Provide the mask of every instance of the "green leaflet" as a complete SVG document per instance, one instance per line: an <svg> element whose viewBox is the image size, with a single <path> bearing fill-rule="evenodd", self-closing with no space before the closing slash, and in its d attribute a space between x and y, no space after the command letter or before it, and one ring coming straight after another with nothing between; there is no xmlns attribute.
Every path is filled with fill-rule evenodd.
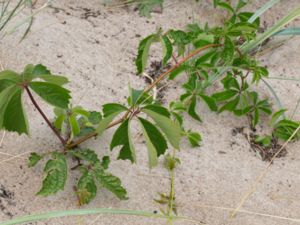
<svg viewBox="0 0 300 225"><path fill-rule="evenodd" d="M162 36L161 39L160 38L163 48L163 59L162 61L163 65L166 65L168 61L172 56L173 51L173 47L171 42L167 36Z"/></svg>
<svg viewBox="0 0 300 225"><path fill-rule="evenodd" d="M45 66L41 64L38 64L37 66L36 64L32 70L31 75L31 80L34 79L39 78L49 83L55 84L61 86L67 83L68 83L68 79L65 77L57 75L52 75L50 70Z"/></svg>
<svg viewBox="0 0 300 225"><path fill-rule="evenodd" d="M235 13L235 11L228 3L224 2L219 2L217 5L220 7L225 9L233 14Z"/></svg>
<svg viewBox="0 0 300 225"><path fill-rule="evenodd" d="M176 123L167 117L157 113L149 109L142 109L142 111L152 118L155 122L157 126L161 129L166 136L169 141L174 148L179 150L180 149L181 129L180 125L177 123Z"/></svg>
<svg viewBox="0 0 300 225"><path fill-rule="evenodd" d="M102 119L99 123L97 128L96 129L96 134L97 132L98 136L101 136L105 130L108 126L119 113L115 113L110 115L109 116Z"/></svg>
<svg viewBox="0 0 300 225"><path fill-rule="evenodd" d="M30 64L26 65L22 73L21 74L23 80L29 82L31 82L34 77L33 70L34 72L35 66L33 64Z"/></svg>
<svg viewBox="0 0 300 225"><path fill-rule="evenodd" d="M78 122L76 118L77 115L76 114L72 114L69 118L69 122L71 129L71 137L73 138L80 133L80 128Z"/></svg>
<svg viewBox="0 0 300 225"><path fill-rule="evenodd" d="M118 159L122 159L124 160L129 159L132 163L136 162L136 159L135 150L131 140L129 128L129 119L126 119L119 127L114 134L111 143L110 148L112 151L115 147L119 146L123 146L122 147L119 154Z"/></svg>
<svg viewBox="0 0 300 225"><path fill-rule="evenodd" d="M68 152L71 154L75 157L85 161L90 165L93 166L97 164L100 164L100 159L99 161L98 156L93 150L87 149L78 149L74 150Z"/></svg>
<svg viewBox="0 0 300 225"><path fill-rule="evenodd" d="M28 167L33 167L44 157L34 152L30 154L28 162Z"/></svg>
<svg viewBox="0 0 300 225"><path fill-rule="evenodd" d="M77 185L77 189L76 193L79 200L79 204L82 205L90 203L96 196L97 192L97 187L95 183L94 178L92 173L86 170L85 170L81 177L80 178Z"/></svg>
<svg viewBox="0 0 300 225"><path fill-rule="evenodd" d="M140 42L138 49L138 53L136 61L135 61L137 69L138 74L141 74L144 70L147 64L148 57L151 44L157 41L158 37L158 35L156 34L154 34L147 37Z"/></svg>
<svg viewBox="0 0 300 225"><path fill-rule="evenodd" d="M94 125L95 125L99 124L102 118L102 116L100 112L95 111L91 111L89 112L89 116L88 118L89 122L93 124Z"/></svg>
<svg viewBox="0 0 300 225"><path fill-rule="evenodd" d="M121 105L118 105L118 107L115 106L115 104L107 104L103 106L103 112L105 117L100 121L96 129L96 134L97 132L98 136L101 136L110 123L112 122L114 118L120 114L122 112L127 110L127 108L125 107L121 107Z"/></svg>
<svg viewBox="0 0 300 225"><path fill-rule="evenodd" d="M41 79L45 81L46 82L54 84L61 86L67 84L69 82L67 78L62 76L56 75L42 75L40 76L36 76L36 77Z"/></svg>
<svg viewBox="0 0 300 225"><path fill-rule="evenodd" d="M14 132L18 132L16 133L21 134L23 133L27 134L29 133L29 129L27 117L24 111L23 105L22 102L22 91L21 89L17 87L18 89L16 93L11 97L11 99L7 105L5 114L4 115L3 126L6 130Z"/></svg>
<svg viewBox="0 0 300 225"><path fill-rule="evenodd" d="M116 195L119 199L124 200L128 199L126 190L123 186L122 188L121 180L117 177L111 174L106 172L102 169L100 168L96 168L94 171L94 175L97 180L100 184L102 186Z"/></svg>
<svg viewBox="0 0 300 225"><path fill-rule="evenodd" d="M37 194L37 195L46 196L57 193L59 190L63 190L67 179L67 169L68 171L66 159L64 154L56 152L52 153L52 159L47 162L45 166L44 171L47 175L43 181L43 184L41 189Z"/></svg>
<svg viewBox="0 0 300 225"><path fill-rule="evenodd" d="M237 96L237 97L223 105L220 109L219 112L220 113L224 111L234 111L236 108L240 100L240 96Z"/></svg>
<svg viewBox="0 0 300 225"><path fill-rule="evenodd" d="M0 93L5 89L10 86L12 85L16 85L15 84L13 81L7 80L1 80L0 83Z"/></svg>
<svg viewBox="0 0 300 225"><path fill-rule="evenodd" d="M224 101L229 99L237 95L239 93L237 92L239 91L230 89L228 90L227 90L213 94L212 96L215 100L219 102L220 101Z"/></svg>
<svg viewBox="0 0 300 225"><path fill-rule="evenodd" d="M39 64L35 65L32 69L32 72L31 72L34 78L35 78L45 75L51 75L51 73L49 69L45 66L41 64Z"/></svg>
<svg viewBox="0 0 300 225"><path fill-rule="evenodd" d="M139 7L138 5L139 11L139 13L141 16L150 17L150 14L152 10L156 7L162 7L163 3L163 0L140 0L136 2L139 2Z"/></svg>
<svg viewBox="0 0 300 225"><path fill-rule="evenodd" d="M147 93L142 90L137 90L130 87L129 88L130 96L128 98L128 102L129 106L133 107L137 105L142 105L149 104L153 102L153 97Z"/></svg>
<svg viewBox="0 0 300 225"><path fill-rule="evenodd" d="M200 146L200 143L202 139L200 134L196 132L194 132L188 131L186 134L189 141L192 146L192 147L196 147Z"/></svg>
<svg viewBox="0 0 300 225"><path fill-rule="evenodd" d="M158 156L163 155L168 147L165 139L161 133L153 124L146 120L140 117L138 119L143 130L143 134L145 139L148 151L148 153L149 167L152 168L156 166L158 162Z"/></svg>
<svg viewBox="0 0 300 225"><path fill-rule="evenodd" d="M170 118L170 112L164 107L160 105L154 104L150 104L152 105L148 105L144 107L143 108L143 109L147 109L155 112L162 115L167 117Z"/></svg>
<svg viewBox="0 0 300 225"><path fill-rule="evenodd" d="M0 93L0 129L4 128L3 127L3 124L4 120L5 112L10 101L20 88L16 86L11 86L11 85L6 88Z"/></svg>
<svg viewBox="0 0 300 225"><path fill-rule="evenodd" d="M194 119L200 122L202 122L202 120L198 114L196 112L196 105L197 101L196 100L196 96L191 96L190 99L190 103L188 107L188 114Z"/></svg>
<svg viewBox="0 0 300 225"><path fill-rule="evenodd" d="M44 82L30 82L29 87L34 91L44 100L48 103L54 106L61 108L67 108L71 97L68 90L55 84Z"/></svg>
<svg viewBox="0 0 300 225"><path fill-rule="evenodd" d="M217 111L218 109L218 107L215 100L214 99L214 98L207 96L203 94L199 94L199 95L208 106L209 107L211 111Z"/></svg>
<svg viewBox="0 0 300 225"><path fill-rule="evenodd" d="M63 129L62 128L62 126L64 122L66 115L61 115L59 116L55 119L54 124L55 128L57 128L59 130Z"/></svg>
<svg viewBox="0 0 300 225"><path fill-rule="evenodd" d="M174 80L177 76L184 72L189 68L187 64L185 63L182 64L170 73L169 78L170 80Z"/></svg>
<svg viewBox="0 0 300 225"><path fill-rule="evenodd" d="M0 72L0 80L2 84L3 80L7 80L12 81L15 83L21 82L22 80L21 81L21 76L13 71L7 70Z"/></svg>
<svg viewBox="0 0 300 225"><path fill-rule="evenodd" d="M136 105L143 94L145 92L142 90L137 90L130 87L129 88L130 95L128 99L128 103L130 106L134 106Z"/></svg>
<svg viewBox="0 0 300 225"><path fill-rule="evenodd" d="M263 135L265 136L257 136L255 139L255 143L258 143L265 147L267 147L271 145L272 143L272 137L268 135Z"/></svg>
<svg viewBox="0 0 300 225"><path fill-rule="evenodd" d="M103 113L104 117L107 117L117 112L119 113L127 110L128 109L124 106L120 104L114 103L110 103L103 105Z"/></svg>
<svg viewBox="0 0 300 225"><path fill-rule="evenodd" d="M110 162L110 157L108 156L103 156L102 159L101 165L104 169L108 169Z"/></svg>
<svg viewBox="0 0 300 225"><path fill-rule="evenodd" d="M231 62L233 59L235 51L235 47L231 39L229 38L231 37L225 36L224 49L222 53L221 54L221 58L226 62Z"/></svg>

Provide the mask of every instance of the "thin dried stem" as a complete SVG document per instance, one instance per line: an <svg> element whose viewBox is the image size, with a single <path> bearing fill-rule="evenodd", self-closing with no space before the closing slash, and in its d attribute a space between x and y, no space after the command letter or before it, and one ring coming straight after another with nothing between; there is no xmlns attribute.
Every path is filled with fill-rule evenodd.
<svg viewBox="0 0 300 225"><path fill-rule="evenodd" d="M241 213L255 216L259 216L271 218L276 219L284 220L293 222L300 223L300 219L298 218L292 218L281 216L268 214L266 213L254 212L249 210L241 209L237 212ZM235 209L230 207L217 206L201 204L194 203L190 203L188 204L179 204L178 207L182 207L187 208L191 207L194 208L211 209L227 211L231 211Z"/></svg>

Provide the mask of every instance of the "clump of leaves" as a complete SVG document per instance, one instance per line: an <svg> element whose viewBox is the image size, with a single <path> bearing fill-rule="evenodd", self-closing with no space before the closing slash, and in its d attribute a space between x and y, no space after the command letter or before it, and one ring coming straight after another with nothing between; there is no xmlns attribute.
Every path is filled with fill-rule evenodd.
<svg viewBox="0 0 300 225"><path fill-rule="evenodd" d="M1 119L0 128L28 135L29 131L28 121L23 107L22 96L25 91L33 104L60 141L63 148L46 154L32 153L29 158L29 167L35 166L42 160L47 160L44 171L46 175L38 195L47 196L63 190L68 176L68 167L79 170L82 174L76 188L76 192L80 204L89 203L96 195L98 185L104 187L121 199L127 199L127 192L122 186L119 178L107 172L109 165L109 157L105 157L100 161L94 150L80 148L80 143L94 136L98 137L109 127L120 124L113 136L110 147L111 151L120 146L118 159L129 160L136 164L136 151L131 136L130 127L133 119L138 121L148 150L149 166L151 168L157 165L159 156L164 155L169 146L179 150L183 127L177 122L172 119L171 112L154 100L152 96L143 90L136 90L130 87L127 105L115 103L104 104L101 112L87 110L79 106L72 106L70 92L63 86L69 82L65 77L52 74L44 65L27 65L23 72L19 73L7 70L0 73L1 84L0 89ZM33 92L50 105L54 107L55 118L52 123L42 110L35 98ZM67 158L74 158L77 164L72 166L73 162L69 165ZM196 136L192 143L199 141ZM115 121L114 119L120 116L124 115Z"/></svg>
<svg viewBox="0 0 300 225"><path fill-rule="evenodd" d="M272 116L272 103L266 98L261 98L259 94L254 87L260 84L260 81L268 77L268 72L267 68L263 66L253 57L242 50L242 46L256 39L260 26L260 22L259 18L252 20L253 12L242 11L247 1L240 0L234 7L225 1L216 0L213 6L223 8L228 12L229 18L224 22L224 26L210 27L206 24L203 28L196 24L189 24L185 30L169 30L165 32L161 30L143 39L140 43L136 63L138 74L143 73L148 64L148 57L152 43L161 42L163 56L162 63L164 65L173 59L177 68L170 71L168 78L172 80L185 73L187 78L182 87L184 91L179 98L179 99L171 103L170 108L172 114L180 124L182 121L182 113L186 112L192 118L199 122L203 122L201 116L197 109L200 100L212 111L217 113L230 112L236 116L245 116L249 122L249 126L254 130L257 125L262 122L261 116ZM300 124L298 122L284 119L276 122L272 134L262 138L257 139L256 144L267 145L270 141L267 137L269 136L286 142ZM192 57L187 61L185 60L193 49L202 49L206 51L202 54L198 54L198 52L192 52ZM189 137L191 142L196 139L200 140L201 136L184 133ZM215 85L223 87L216 90ZM293 139L299 139L298 133Z"/></svg>

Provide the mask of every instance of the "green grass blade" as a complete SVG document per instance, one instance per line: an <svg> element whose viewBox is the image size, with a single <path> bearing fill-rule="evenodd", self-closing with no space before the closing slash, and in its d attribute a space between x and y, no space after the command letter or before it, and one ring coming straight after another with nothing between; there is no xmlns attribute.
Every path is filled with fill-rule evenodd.
<svg viewBox="0 0 300 225"><path fill-rule="evenodd" d="M3 36L8 35L9 35L15 32L18 28L22 26L26 23L29 23L29 30L31 27L32 19L43 10L51 4L52 0L48 0L48 1L34 12L28 16L24 19L12 29L9 31L3 34L5 35ZM28 32L29 32L28 27L26 31L25 30L25 34L26 36Z"/></svg>
<svg viewBox="0 0 300 225"><path fill-rule="evenodd" d="M250 20L249 18L248 22L252 23L263 14L269 9L279 2L281 0L271 0L268 2L255 12L251 18L250 16Z"/></svg>
<svg viewBox="0 0 300 225"><path fill-rule="evenodd" d="M274 34L274 36L278 36L291 35L300 35L300 27L291 27L293 28L288 28L281 30L278 32Z"/></svg>
<svg viewBox="0 0 300 225"><path fill-rule="evenodd" d="M6 4L4 3L6 2L2 2L2 5L0 19L0 24L2 20L6 13L8 9L8 7L10 4L11 0L8 0Z"/></svg>
<svg viewBox="0 0 300 225"><path fill-rule="evenodd" d="M266 80L262 79L261 79L265 85L266 85L273 95L279 108L279 110L284 109L284 108L280 100L280 99L273 88L272 87ZM283 112L283 116L285 119L285 116Z"/></svg>
<svg viewBox="0 0 300 225"><path fill-rule="evenodd" d="M155 214L151 212L141 211L132 210L120 209L98 208L96 209L80 209L74 210L58 211L39 214L34 215L30 215L21 217L4 222L0 223L0 225L12 225L38 221L54 218L70 216L90 215L99 214L125 215L139 216L143 217L154 218L168 219L175 220L185 220L192 221L196 223L200 223L201 222L195 220L184 217L176 216L169 216L161 214Z"/></svg>
<svg viewBox="0 0 300 225"><path fill-rule="evenodd" d="M279 21L273 26L265 32L259 36L253 41L249 43L248 43L241 47L241 51L244 53L246 53L258 46L264 41L279 31L283 27L290 22L296 18L300 16L300 3L297 8L296 8L286 16Z"/></svg>
<svg viewBox="0 0 300 225"><path fill-rule="evenodd" d="M14 15L15 13L22 4L23 2L23 0L20 0L18 3L8 16L6 20L4 22L0 27L0 31L4 28Z"/></svg>
<svg viewBox="0 0 300 225"><path fill-rule="evenodd" d="M300 79L294 78L279 77L267 77L267 79L275 79L280 80L293 81L300 82Z"/></svg>

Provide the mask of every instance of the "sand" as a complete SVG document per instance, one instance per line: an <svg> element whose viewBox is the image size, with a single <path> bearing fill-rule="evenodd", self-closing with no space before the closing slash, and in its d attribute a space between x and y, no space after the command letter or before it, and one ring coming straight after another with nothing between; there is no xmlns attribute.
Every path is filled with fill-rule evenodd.
<svg viewBox="0 0 300 225"><path fill-rule="evenodd" d="M141 38L153 32L160 27L164 29L173 28L183 29L185 24L195 21L203 24L207 21L211 24L221 23L223 15L211 7L210 1L206 0L197 5L191 0L182 1L172 0L166 1L163 14L154 13L152 18L143 18L131 9L119 8L107 9L96 0L83 1L75 0L54 0L53 5L56 9L47 8L38 15L27 38L19 44L20 32L9 36L0 42L1 61L5 67L20 71L27 64L31 63L35 64L42 63L51 69L54 73L66 75L71 81L68 87L72 92L74 105L80 105L91 110L99 110L102 104L110 102L124 103L128 92L128 83L137 88L145 87L144 79L135 76L134 60L138 44ZM276 160L266 177L243 207L243 210L279 216L274 218L258 215L239 213L235 219L230 219L228 210L202 207L207 206L234 208L262 170L267 166L251 149L246 139L241 134L233 135L232 129L248 125L245 118L236 118L228 113L218 115L209 111L206 107L200 104L197 110L205 121L201 124L186 117L186 127L202 132L203 140L201 147L192 149L187 142L182 142L182 149L179 155L182 162L176 171L176 198L179 214L203 221L209 225L292 225L297 223L277 217L296 218L300 219L300 169L299 142L289 144L287 156ZM65 190L52 197L44 198L35 196L41 185L43 163L32 169L27 168L26 159L30 151L44 152L58 148L59 144L26 96L25 104L30 120L30 137L16 135L11 133L6 135L1 149L0 162L0 221L23 215L56 210L74 209L78 208L72 188L78 175L75 171L70 174ZM159 210L159 206L153 201L158 192L168 192L169 180L167 172L162 165L162 158L158 167L150 171L147 166L147 155L145 146L139 137L135 135L138 162L135 166L126 161L116 161L116 152L109 152L109 145L114 129L110 129L99 140L93 140L83 145L95 149L100 156L110 154L113 160L109 171L121 177L130 199L126 201L120 201L109 192L102 189L98 191L97 198L89 205L81 208L100 208L109 207L151 211ZM261 57L262 64L268 66L272 77L299 77L300 65L299 61L300 39L296 37L287 41L280 47L267 53ZM149 219L140 217L102 215L62 218L30 224L101 225L117 225L167 224L164 220ZM299 83L294 81L268 80L280 97L284 107L291 109L288 113L294 108L300 95ZM284 0L261 18L269 26L299 4L299 0ZM181 93L172 88L180 83L180 79L171 82L167 90L165 99L174 99ZM257 87L261 94L274 100L272 95L263 84ZM20 158L4 162L8 157L2 153L14 155L21 154ZM252 1L251 8L256 9L267 1ZM42 108L52 117L53 113L51 108L42 103ZM181 221L175 223L187 225L194 223ZM299 110L295 113L295 119L300 119ZM280 39L275 39L270 45L275 45ZM299 19L293 25L300 25ZM137 134L137 126L132 128ZM265 125L260 131L267 130Z"/></svg>

